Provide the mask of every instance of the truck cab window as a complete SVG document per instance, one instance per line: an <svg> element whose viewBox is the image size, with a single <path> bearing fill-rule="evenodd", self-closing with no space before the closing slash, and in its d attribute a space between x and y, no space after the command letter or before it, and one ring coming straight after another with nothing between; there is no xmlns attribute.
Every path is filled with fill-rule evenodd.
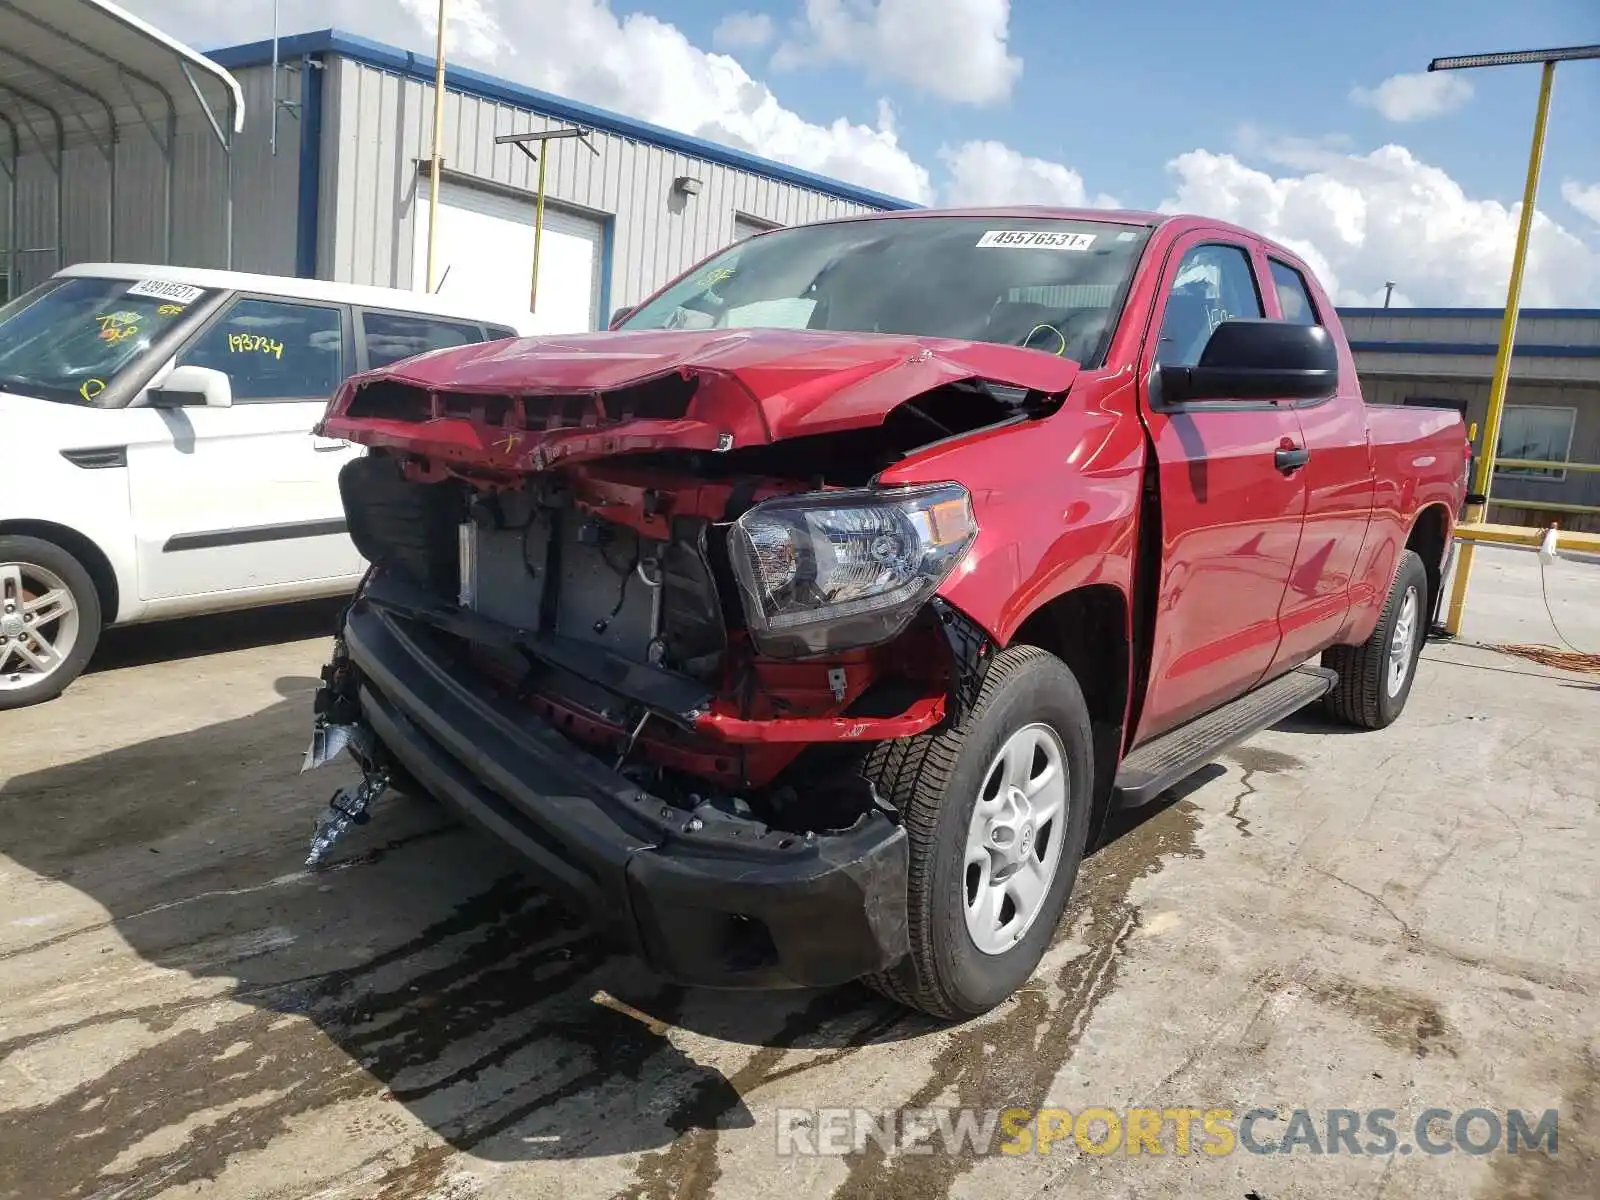
<svg viewBox="0 0 1600 1200"><path fill-rule="evenodd" d="M239 299L183 352L178 363L217 368L230 376L235 401L320 399L328 397L343 379L343 336L340 310L334 307L263 299Z"/></svg>
<svg viewBox="0 0 1600 1200"><path fill-rule="evenodd" d="M1269 262L1273 282L1283 320L1301 325L1318 325L1320 322L1304 278L1298 270L1272 258Z"/></svg>
<svg viewBox="0 0 1600 1200"><path fill-rule="evenodd" d="M1228 318L1262 318L1265 314L1248 255L1241 246L1206 244L1191 248L1183 257L1167 299L1156 355L1156 365L1196 366L1213 329Z"/></svg>

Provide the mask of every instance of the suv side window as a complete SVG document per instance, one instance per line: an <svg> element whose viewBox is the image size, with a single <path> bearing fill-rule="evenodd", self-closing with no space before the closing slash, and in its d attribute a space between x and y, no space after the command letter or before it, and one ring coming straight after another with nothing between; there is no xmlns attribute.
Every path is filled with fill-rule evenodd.
<svg viewBox="0 0 1600 1200"><path fill-rule="evenodd" d="M178 363L214 368L229 374L235 401L324 399L333 393L343 378L343 332L340 308L279 300L245 298L236 301L179 355Z"/></svg>
<svg viewBox="0 0 1600 1200"><path fill-rule="evenodd" d="M1156 365L1196 366L1213 328L1228 318L1261 318L1265 315L1248 253L1239 245L1206 244L1193 247L1182 258L1167 301L1155 357Z"/></svg>
<svg viewBox="0 0 1600 1200"><path fill-rule="evenodd" d="M433 318L363 310L360 317L366 351L367 369L377 368L432 350L466 345L483 340L481 329L475 325Z"/></svg>
<svg viewBox="0 0 1600 1200"><path fill-rule="evenodd" d="M1269 259L1269 265L1283 321L1305 325L1319 325L1320 321L1308 288L1302 275L1298 270L1274 259Z"/></svg>

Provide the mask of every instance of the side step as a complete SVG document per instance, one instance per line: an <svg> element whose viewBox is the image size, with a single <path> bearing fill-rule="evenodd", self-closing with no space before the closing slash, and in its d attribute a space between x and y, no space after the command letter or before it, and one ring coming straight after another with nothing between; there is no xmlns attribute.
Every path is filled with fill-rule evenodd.
<svg viewBox="0 0 1600 1200"><path fill-rule="evenodd" d="M1233 746L1327 694L1339 680L1335 671L1315 666L1302 666L1204 715L1186 723L1136 748L1122 763L1115 782L1116 800L1124 808L1148 803Z"/></svg>

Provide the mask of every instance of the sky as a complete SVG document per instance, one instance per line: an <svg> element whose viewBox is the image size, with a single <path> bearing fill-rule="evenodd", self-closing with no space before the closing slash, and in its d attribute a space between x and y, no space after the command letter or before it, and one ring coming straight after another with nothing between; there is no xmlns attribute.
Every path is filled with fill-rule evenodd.
<svg viewBox="0 0 1600 1200"><path fill-rule="evenodd" d="M1236 221L1302 253L1340 305L1380 304L1391 280L1394 305L1503 305L1539 84L1538 66L1426 73L1434 56L1600 43L1600 0L1351 0L1314 6L1285 0L1126 0L1088 5L1074 0L447 0L447 57L453 62L923 204L1035 203L1195 212ZM1600 307L1600 59L1558 67L1523 305ZM432 55L438 0L278 0L281 34L330 27ZM125 7L202 50L271 36L273 0L121 0Z"/></svg>

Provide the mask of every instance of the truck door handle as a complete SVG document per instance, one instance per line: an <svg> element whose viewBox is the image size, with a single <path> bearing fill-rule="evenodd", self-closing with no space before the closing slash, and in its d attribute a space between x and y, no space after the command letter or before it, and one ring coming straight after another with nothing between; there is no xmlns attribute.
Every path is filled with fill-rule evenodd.
<svg viewBox="0 0 1600 1200"><path fill-rule="evenodd" d="M1309 461L1310 455L1309 449L1301 447L1281 448L1275 451L1274 460L1276 469L1287 474L1306 466Z"/></svg>

